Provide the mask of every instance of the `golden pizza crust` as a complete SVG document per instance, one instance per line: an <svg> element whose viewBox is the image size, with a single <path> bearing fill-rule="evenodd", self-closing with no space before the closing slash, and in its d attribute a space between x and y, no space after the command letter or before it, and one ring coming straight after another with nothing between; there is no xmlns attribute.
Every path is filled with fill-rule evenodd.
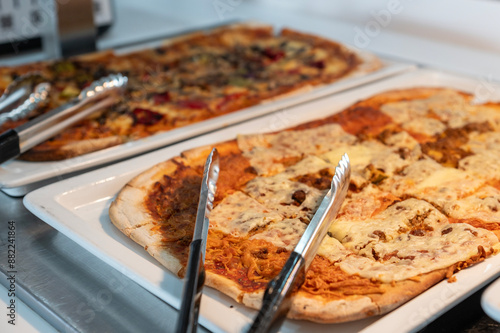
<svg viewBox="0 0 500 333"><path fill-rule="evenodd" d="M329 301L325 301L320 298L301 292L294 298L290 312L288 317L294 319L301 319L313 321L320 323L337 323L361 319L386 313L405 303L434 285L445 278L446 270L440 270L420 275L414 280L407 280L395 282L394 285L385 283L380 285L384 293L378 294L356 295L348 296L344 299Z"/></svg>
<svg viewBox="0 0 500 333"><path fill-rule="evenodd" d="M144 203L144 199L147 194L156 181L162 178L165 173L171 173L175 171L178 166L171 160L161 163L132 179L120 192L111 205L109 211L109 215L112 223L121 231L140 245L157 260L168 269L176 274L180 272L183 267L180 261L163 245L161 234L152 230L156 227L156 222L148 210Z"/></svg>
<svg viewBox="0 0 500 333"><path fill-rule="evenodd" d="M27 161L51 161L62 160L79 156L85 154L97 151L124 143L124 138L117 136L112 136L110 137L84 140L80 141L72 141L59 146L43 146L35 147L32 149L21 155L20 159Z"/></svg>
<svg viewBox="0 0 500 333"><path fill-rule="evenodd" d="M442 269L420 275L414 279L395 282L393 285L384 283L380 285L383 293L379 294L355 295L346 296L342 299L326 300L319 296L312 295L302 291L293 296L292 305L287 317L293 319L314 321L320 323L337 323L351 321L386 313L403 304L445 278L447 269ZM206 285L218 290L234 299L234 300L254 309L261 309L264 290L259 290L255 292L246 292L241 290L237 283L223 276L207 271Z"/></svg>
<svg viewBox="0 0 500 333"><path fill-rule="evenodd" d="M391 102L395 102L407 100L422 99L428 98L435 94L439 92L448 91L452 90L449 88L435 87L416 87L410 88L398 89L382 92L375 95L367 99L357 102L355 106L379 106L383 104ZM453 90L454 92L458 93L471 102L473 98L471 94L457 90Z"/></svg>

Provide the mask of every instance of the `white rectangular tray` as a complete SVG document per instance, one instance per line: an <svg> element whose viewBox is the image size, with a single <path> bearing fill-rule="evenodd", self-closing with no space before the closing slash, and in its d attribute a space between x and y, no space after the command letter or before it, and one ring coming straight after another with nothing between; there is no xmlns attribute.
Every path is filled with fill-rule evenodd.
<svg viewBox="0 0 500 333"><path fill-rule="evenodd" d="M121 233L109 221L108 208L111 201L124 184L137 174L159 162L177 155L186 149L234 138L238 134L280 130L310 120L323 117L339 111L356 101L386 90L420 86L446 86L472 92L482 91L480 82L470 79L427 70L419 70L304 104L214 132L108 167L53 184L30 193L24 199L26 207L40 218L121 272L176 308L180 305L182 281L162 267L139 246ZM328 330L340 332L411 332L421 328L500 274L500 254L458 273L456 283L442 282L387 315L343 324L320 325L304 321L286 320L282 328L283 332L305 331L313 333ZM200 323L214 332L239 332L250 324L256 312L236 303L224 295L205 287L201 305ZM500 100L500 87L495 86L493 91L487 98Z"/></svg>
<svg viewBox="0 0 500 333"><path fill-rule="evenodd" d="M279 97L248 108L180 128L157 134L149 137L62 161L48 162L30 162L18 160L13 160L0 165L0 190L12 196L21 196L32 190L48 183L60 180L62 175L91 170L115 162L206 133L286 108L295 105L352 88L409 70L415 69L415 65L382 59L383 67L376 71L365 75L355 76L337 81L331 84L314 87L307 91L300 91Z"/></svg>
<svg viewBox="0 0 500 333"><path fill-rule="evenodd" d="M483 309L488 316L500 323L500 279L496 279L498 280L494 282L486 289L481 298L481 304Z"/></svg>

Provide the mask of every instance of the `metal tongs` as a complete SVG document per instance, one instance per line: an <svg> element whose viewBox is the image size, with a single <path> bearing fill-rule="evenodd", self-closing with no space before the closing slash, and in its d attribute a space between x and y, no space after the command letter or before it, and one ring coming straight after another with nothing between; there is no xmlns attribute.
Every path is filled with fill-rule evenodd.
<svg viewBox="0 0 500 333"><path fill-rule="evenodd" d="M45 78L36 71L20 76L10 83L0 98L0 125L9 120L18 120L30 116L36 110L38 106L46 101L51 87L50 83L46 82Z"/></svg>
<svg viewBox="0 0 500 333"><path fill-rule="evenodd" d="M0 135L0 164L25 152L34 146L50 138L76 122L86 117L92 113L103 108L108 107L115 103L118 95L124 89L128 82L128 78L120 74L113 74L95 81L88 87L82 90L78 97L65 104L13 129L8 130Z"/></svg>
<svg viewBox="0 0 500 333"><path fill-rule="evenodd" d="M219 156L217 150L214 148L206 160L201 188L196 220L192 242L191 242L186 276L186 280L183 291L183 298L176 329L176 333L196 332L202 291L205 280L205 271L204 267L206 246L209 224L209 215L213 207L217 181L219 172Z"/></svg>
<svg viewBox="0 0 500 333"><path fill-rule="evenodd" d="M270 281L265 292L261 308L248 332L250 333L261 332L277 332L285 318L291 306L291 297L293 293L299 289L305 280L306 273L315 256L318 249L328 230L330 225L337 214L346 195L349 184L351 170L348 155L344 154L336 168L336 171L331 183L331 188L325 196L318 209L280 273Z"/></svg>

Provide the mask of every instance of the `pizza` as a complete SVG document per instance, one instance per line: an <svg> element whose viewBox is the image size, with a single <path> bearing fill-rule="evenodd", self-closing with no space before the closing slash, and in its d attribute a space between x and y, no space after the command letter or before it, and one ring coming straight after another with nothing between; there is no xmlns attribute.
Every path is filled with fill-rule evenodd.
<svg viewBox="0 0 500 333"><path fill-rule="evenodd" d="M259 25L236 25L204 33L196 33L170 41L161 47L124 54L105 52L52 62L36 63L12 68L0 67L0 94L17 76L31 72L40 72L52 85L49 103L38 111L42 113L59 106L75 97L93 81L114 73L121 73L129 77L129 84L124 95L118 103L93 115L22 155L21 159L32 161L61 160L139 139L158 133L171 130L232 112L260 103L309 89L314 86L331 83L341 79L367 73L382 66L375 56L356 52L338 43L323 38L286 29L275 35L271 26ZM28 119L0 124L0 132L18 126Z"/></svg>
<svg viewBox="0 0 500 333"><path fill-rule="evenodd" d="M110 219L117 228L140 245L169 270L180 277L184 276L195 220L204 161L214 146L220 153L220 171L214 207L211 213L205 264L207 284L249 307L259 309L266 284L278 274L329 188L334 169L343 153L349 154L352 172L348 194L309 270L304 284L294 296L288 317L324 323L343 322L385 313L404 303L443 279L453 282L457 277L453 274L500 251L500 103L474 104L473 95L452 89L423 87L384 92L358 102L338 113L279 132L242 135L232 140L189 150L153 167L134 178L118 193L109 210Z"/></svg>

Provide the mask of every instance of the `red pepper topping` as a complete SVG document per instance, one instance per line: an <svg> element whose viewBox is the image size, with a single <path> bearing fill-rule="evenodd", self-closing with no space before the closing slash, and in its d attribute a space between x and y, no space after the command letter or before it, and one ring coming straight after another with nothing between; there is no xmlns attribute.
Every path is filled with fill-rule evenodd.
<svg viewBox="0 0 500 333"><path fill-rule="evenodd" d="M324 60L320 60L312 62L309 65L312 67L314 67L319 69L323 69L327 66L326 65Z"/></svg>
<svg viewBox="0 0 500 333"><path fill-rule="evenodd" d="M168 102L170 102L171 98L169 92L167 91L163 93L158 93L153 95L153 101L155 105L164 104Z"/></svg>
<svg viewBox="0 0 500 333"><path fill-rule="evenodd" d="M244 93L234 93L232 94L226 95L222 101L217 104L217 108L218 110L222 109L232 102L233 101L237 100L246 94Z"/></svg>
<svg viewBox="0 0 500 333"><path fill-rule="evenodd" d="M153 125L160 121L163 117L163 115L159 113L149 110L141 108L135 108L132 112L134 117L135 123L138 124L149 125Z"/></svg>
<svg viewBox="0 0 500 333"><path fill-rule="evenodd" d="M203 109L208 108L208 106L205 102L198 100L187 100L183 101L179 101L178 104L179 106L192 109Z"/></svg>
<svg viewBox="0 0 500 333"><path fill-rule="evenodd" d="M274 50L270 48L267 48L263 50L263 54L268 58L273 61L277 61L284 57L285 55L286 54L282 51L280 50Z"/></svg>

